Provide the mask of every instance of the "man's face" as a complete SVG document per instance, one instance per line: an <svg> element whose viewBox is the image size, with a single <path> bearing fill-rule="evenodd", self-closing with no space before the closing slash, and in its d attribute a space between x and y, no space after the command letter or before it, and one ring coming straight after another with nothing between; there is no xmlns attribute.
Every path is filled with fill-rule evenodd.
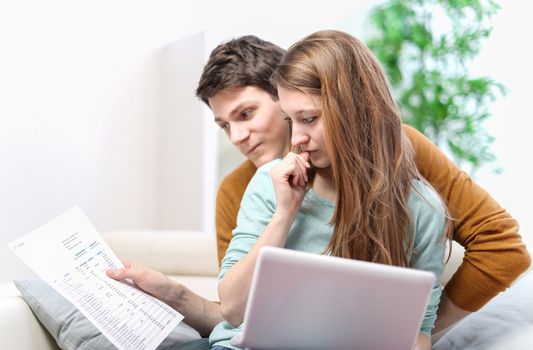
<svg viewBox="0 0 533 350"><path fill-rule="evenodd" d="M258 167L269 161L282 156L285 149L288 145L290 136L288 124L284 119L278 102L273 100L270 94L255 86L242 87L223 90L207 100L214 114L215 121L225 132L232 143L238 148L240 152L254 163Z"/></svg>

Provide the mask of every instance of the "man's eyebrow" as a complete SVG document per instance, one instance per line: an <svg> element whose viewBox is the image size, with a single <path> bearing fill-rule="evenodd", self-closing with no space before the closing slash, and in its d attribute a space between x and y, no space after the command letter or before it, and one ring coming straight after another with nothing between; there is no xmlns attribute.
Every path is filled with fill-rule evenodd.
<svg viewBox="0 0 533 350"><path fill-rule="evenodd" d="M250 100L239 103L235 108L234 108L230 111L229 116L231 116L237 113L237 111L244 107L243 106L256 103L256 101L254 100ZM214 120L214 121L218 123L224 121L223 119L219 117L215 117Z"/></svg>
<svg viewBox="0 0 533 350"><path fill-rule="evenodd" d="M242 102L235 107L230 113L229 115L231 116L237 113L237 111L243 108L243 106L248 105L256 104L258 102L254 100L248 100L243 102Z"/></svg>

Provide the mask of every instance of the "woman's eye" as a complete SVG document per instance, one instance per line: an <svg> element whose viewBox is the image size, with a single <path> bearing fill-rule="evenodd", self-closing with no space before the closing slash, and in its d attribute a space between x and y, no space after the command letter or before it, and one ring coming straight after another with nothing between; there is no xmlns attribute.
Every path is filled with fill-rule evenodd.
<svg viewBox="0 0 533 350"><path fill-rule="evenodd" d="M312 117L307 117L302 119L303 123L308 124L312 123L313 121L317 119L317 117L315 116L310 116Z"/></svg>
<svg viewBox="0 0 533 350"><path fill-rule="evenodd" d="M229 128L229 123L222 123L224 124L219 124L219 127L224 130L228 130Z"/></svg>
<svg viewBox="0 0 533 350"><path fill-rule="evenodd" d="M283 121L285 121L289 123L290 124L292 124L292 119L290 117L286 116L283 118Z"/></svg>

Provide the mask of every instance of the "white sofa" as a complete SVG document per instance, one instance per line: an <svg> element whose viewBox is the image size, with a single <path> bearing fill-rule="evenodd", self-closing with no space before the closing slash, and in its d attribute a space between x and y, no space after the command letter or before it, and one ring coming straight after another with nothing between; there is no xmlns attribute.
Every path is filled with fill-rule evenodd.
<svg viewBox="0 0 533 350"><path fill-rule="evenodd" d="M218 270L218 266L216 258L216 244L214 235L198 232L134 231L118 231L105 233L104 237L114 251L121 259L140 262L164 273L179 281L200 295L210 300L218 300L216 275ZM35 317L12 282L0 283L0 348L5 349L30 350L53 350L58 348L54 340ZM451 261L447 265L441 282L446 282L462 260L463 251L460 246L454 247Z"/></svg>

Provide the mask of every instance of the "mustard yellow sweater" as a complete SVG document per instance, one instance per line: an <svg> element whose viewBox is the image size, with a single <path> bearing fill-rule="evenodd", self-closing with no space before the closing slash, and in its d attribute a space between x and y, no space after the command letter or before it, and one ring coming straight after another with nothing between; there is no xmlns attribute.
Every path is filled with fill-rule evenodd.
<svg viewBox="0 0 533 350"><path fill-rule="evenodd" d="M518 223L483 189L472 181L469 176L458 168L428 139L412 127L403 125L415 151L415 161L420 172L440 194L446 202L449 211L454 220L454 239L465 248L464 260L445 288L447 294L456 305L468 311L476 311L496 295L507 288L523 272L529 267L531 259L518 231ZM249 159L223 179L217 194L216 207L216 222L218 257L221 262L232 237L232 232L235 227L241 199L248 184L257 169Z"/></svg>

